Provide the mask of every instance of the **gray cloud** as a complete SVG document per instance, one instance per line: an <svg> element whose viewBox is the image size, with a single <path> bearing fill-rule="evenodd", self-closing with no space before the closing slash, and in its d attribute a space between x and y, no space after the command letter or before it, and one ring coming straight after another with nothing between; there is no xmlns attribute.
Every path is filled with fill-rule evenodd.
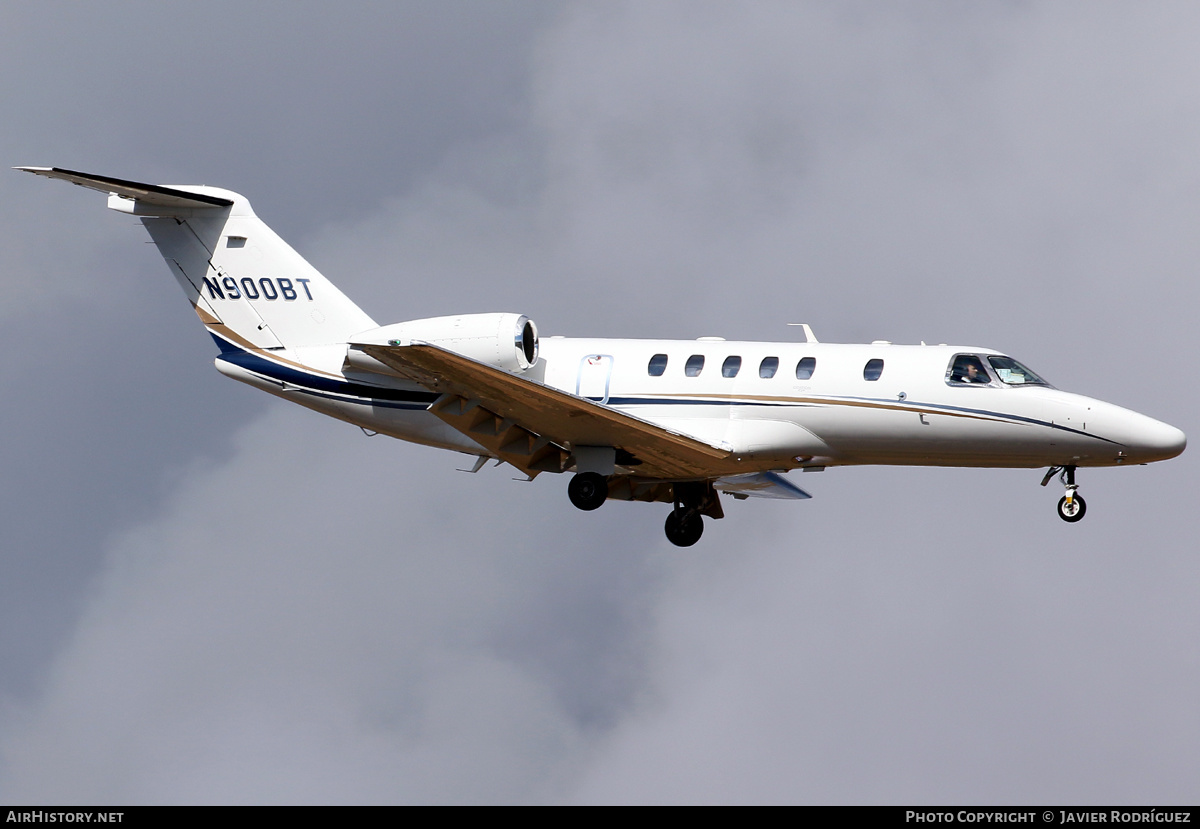
<svg viewBox="0 0 1200 829"><path fill-rule="evenodd" d="M227 384L206 366L207 345L141 234L81 194L11 174L4 204L3 282L21 302L5 306L9 400L3 405L7 534L0 793L29 802L1167 802L1195 794L1196 567L1186 501L1196 477L1189 455L1158 467L1087 472L1088 520L1063 526L1035 471L847 469L803 478L818 499L801 505L738 503L687 553L661 539L662 510L618 503L587 516L570 508L557 478L510 484L503 470L460 475L454 457L375 438ZM529 312L548 334L787 338L786 321L810 321L824 339L969 342L1011 350L1061 386L1136 407L1195 433L1194 395L1177 381L1189 311L1196 301L1195 13L1189 6L1024 6L654 4L338 11L314 5L280 28L281 6L206 15L147 6L119 15L70 14L55 47L8 35L38 83L3 82L5 107L38 114L0 133L17 160L230 186L381 322L459 311ZM143 62L218 53L210 72L133 73L85 35L98 29L149 44ZM5 32L36 32L41 18L19 6Z"/></svg>
<svg viewBox="0 0 1200 829"><path fill-rule="evenodd" d="M381 454L377 442L305 412L279 408L239 433L231 462L194 469L156 518L112 540L104 574L42 697L8 740L9 788L36 802L76 797L103 802L334 802L461 799L488 802L546 797L575 766L586 733L610 725L630 702L630 682L643 658L646 606L659 581L628 552L605 558L602 541L553 543L528 529L531 488L504 484L503 473L463 476L431 450L401 447ZM487 521L463 521L473 502L486 504Z"/></svg>

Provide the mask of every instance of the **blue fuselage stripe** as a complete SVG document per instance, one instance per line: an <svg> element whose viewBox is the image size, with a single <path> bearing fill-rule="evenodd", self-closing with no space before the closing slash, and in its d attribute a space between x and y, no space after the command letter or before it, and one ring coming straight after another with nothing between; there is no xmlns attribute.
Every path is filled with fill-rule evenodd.
<svg viewBox="0 0 1200 829"><path fill-rule="evenodd" d="M299 391L327 398L355 398L354 402L359 402L371 405L401 408L424 409L440 396L434 392L398 389L371 385L327 377L285 366L244 350L235 348L224 352L217 358L271 380L296 386Z"/></svg>

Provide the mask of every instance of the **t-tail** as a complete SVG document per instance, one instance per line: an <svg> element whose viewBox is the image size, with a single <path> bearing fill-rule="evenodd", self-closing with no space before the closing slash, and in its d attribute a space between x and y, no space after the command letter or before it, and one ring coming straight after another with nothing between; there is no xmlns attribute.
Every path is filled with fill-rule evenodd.
<svg viewBox="0 0 1200 829"><path fill-rule="evenodd" d="M205 186L160 186L54 168L18 167L27 172L63 180L109 194L109 208L139 217L197 314L222 350L268 350L348 342L352 335L376 327L376 323L256 216L247 200L236 192Z"/></svg>

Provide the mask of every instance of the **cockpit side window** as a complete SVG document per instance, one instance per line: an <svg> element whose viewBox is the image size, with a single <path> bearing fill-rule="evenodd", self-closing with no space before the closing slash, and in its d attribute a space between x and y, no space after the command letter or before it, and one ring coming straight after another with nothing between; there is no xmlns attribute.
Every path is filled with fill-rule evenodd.
<svg viewBox="0 0 1200 829"><path fill-rule="evenodd" d="M981 359L977 355L961 354L953 358L947 372L947 382L952 385L983 386L991 385L992 381Z"/></svg>
<svg viewBox="0 0 1200 829"><path fill-rule="evenodd" d="M1002 382L1008 385L1033 385L1050 386L1046 381L1022 364L1012 358L1004 356L989 356L988 361Z"/></svg>

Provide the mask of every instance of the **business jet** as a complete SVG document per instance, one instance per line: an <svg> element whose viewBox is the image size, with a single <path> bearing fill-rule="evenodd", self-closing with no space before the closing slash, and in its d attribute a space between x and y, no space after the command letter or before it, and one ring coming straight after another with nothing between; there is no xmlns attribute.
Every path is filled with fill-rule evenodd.
<svg viewBox="0 0 1200 829"><path fill-rule="evenodd" d="M491 460L512 465L531 480L541 472L570 473L568 499L581 510L596 510L608 500L667 502L666 537L677 546L693 546L704 531L703 517L723 518L720 496L806 499L811 496L783 475L791 470L819 471L832 466L873 464L969 467L1047 468L1042 487L1057 475L1065 490L1057 512L1067 523L1081 520L1087 508L1075 482L1078 468L1152 463L1175 457L1187 446L1183 431L1128 409L1056 389L1024 364L996 350L966 346L820 343L806 324L804 343L729 341L714 337L691 340L540 338L534 321L517 313L466 314L378 325L259 219L243 195L209 186L159 186L56 168L18 167L24 171L108 193L108 208L139 217L219 351L215 368L227 376L373 433L477 456L472 472Z"/></svg>

